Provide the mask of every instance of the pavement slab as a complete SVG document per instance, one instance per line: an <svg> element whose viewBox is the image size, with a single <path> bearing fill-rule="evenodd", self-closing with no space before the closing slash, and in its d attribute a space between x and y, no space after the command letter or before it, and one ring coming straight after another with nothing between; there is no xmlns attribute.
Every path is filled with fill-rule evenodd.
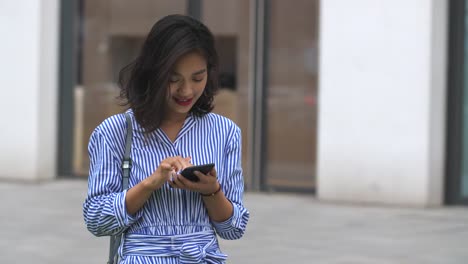
<svg viewBox="0 0 468 264"><path fill-rule="evenodd" d="M246 192L245 203L251 214L246 233L242 239L233 241L220 240L221 249L229 255L228 263L250 263L359 264L468 264L468 207L406 208L320 202L313 195L288 193L266 193ZM0 257L0 263L33 263L37 264L90 263L101 264L107 262L108 244L108 237L97 238L87 231L82 216L82 204L86 195L87 182L83 180L56 180L43 183L35 184L0 182Z"/></svg>

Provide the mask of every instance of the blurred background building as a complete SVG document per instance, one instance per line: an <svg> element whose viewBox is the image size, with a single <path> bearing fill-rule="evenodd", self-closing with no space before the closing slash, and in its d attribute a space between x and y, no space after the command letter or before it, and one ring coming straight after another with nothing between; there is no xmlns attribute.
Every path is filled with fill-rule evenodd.
<svg viewBox="0 0 468 264"><path fill-rule="evenodd" d="M233 119L243 130L243 164L247 190L312 192L321 200L423 206L433 206L445 204L468 204L468 128L467 57L466 0L325 0L73 0L1 0L0 5L0 55L2 59L0 81L4 98L0 147L0 179L27 181L47 180L63 177L86 178L88 169L87 144L92 130L107 117L124 110L118 106L116 98L119 92L116 81L120 68L132 60L154 22L166 15L176 13L190 15L203 21L215 34L221 65L221 93L217 96L215 111Z"/></svg>

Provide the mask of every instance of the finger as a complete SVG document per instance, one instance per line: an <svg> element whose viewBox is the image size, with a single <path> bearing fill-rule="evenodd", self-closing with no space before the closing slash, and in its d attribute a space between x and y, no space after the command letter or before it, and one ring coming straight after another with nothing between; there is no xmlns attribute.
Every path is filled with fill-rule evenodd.
<svg viewBox="0 0 468 264"><path fill-rule="evenodd" d="M175 170L172 170L170 173L169 181L170 179L171 183L174 179L176 174Z"/></svg>
<svg viewBox="0 0 468 264"><path fill-rule="evenodd" d="M213 176L216 178L217 178L217 172L215 168L213 166L213 169L207 174Z"/></svg>
<svg viewBox="0 0 468 264"><path fill-rule="evenodd" d="M193 166L193 164L191 162L191 157L188 157L184 158L180 161L182 162L184 166L183 169L187 168L188 167Z"/></svg>
<svg viewBox="0 0 468 264"><path fill-rule="evenodd" d="M159 164L159 167L161 167L161 169L166 170L170 170L172 169L171 165L165 162L161 162L163 163Z"/></svg>
<svg viewBox="0 0 468 264"><path fill-rule="evenodd" d="M168 184L173 188L181 188L178 186L177 185L173 180L168 180Z"/></svg>
<svg viewBox="0 0 468 264"><path fill-rule="evenodd" d="M179 174L177 177L177 178L182 185L183 183L183 186L189 189L193 189L195 183L187 179L183 176Z"/></svg>
<svg viewBox="0 0 468 264"><path fill-rule="evenodd" d="M183 178L185 178L179 174L176 174L173 180L173 183L177 185L180 189L181 188L185 189L186 187L182 181L180 180Z"/></svg>
<svg viewBox="0 0 468 264"><path fill-rule="evenodd" d="M191 158L189 157L183 158L179 156L177 159L178 162L181 166L180 170L182 170L186 168L191 166L190 160Z"/></svg>
<svg viewBox="0 0 468 264"><path fill-rule="evenodd" d="M176 165L178 165L174 163L174 159L175 161L174 157L169 157L171 158L168 158L162 161L161 164L165 163L166 164L170 164L168 165L172 168L169 170L176 170L178 169Z"/></svg>
<svg viewBox="0 0 468 264"><path fill-rule="evenodd" d="M206 174L203 174L203 173L199 171L195 171L194 174L200 177L203 177L208 179L213 178L215 178L216 180L217 176L216 171L213 171L213 170Z"/></svg>
<svg viewBox="0 0 468 264"><path fill-rule="evenodd" d="M176 158L178 159L174 160L174 163L177 164L178 169L177 172L179 172L183 170L188 167L193 166L191 163L186 160L186 158Z"/></svg>
<svg viewBox="0 0 468 264"><path fill-rule="evenodd" d="M175 169L177 172L183 169L184 167L183 163L181 161L180 157L176 157L171 160L171 164Z"/></svg>
<svg viewBox="0 0 468 264"><path fill-rule="evenodd" d="M194 174L199 178L201 183L208 183L212 181L213 179L213 177L208 175L206 175L198 171L194 171Z"/></svg>
<svg viewBox="0 0 468 264"><path fill-rule="evenodd" d="M173 169L171 165L165 162L162 163L158 166L160 167L162 171L167 172L171 171Z"/></svg>
<svg viewBox="0 0 468 264"><path fill-rule="evenodd" d="M185 163L185 168L189 167L194 166L191 162L186 160Z"/></svg>

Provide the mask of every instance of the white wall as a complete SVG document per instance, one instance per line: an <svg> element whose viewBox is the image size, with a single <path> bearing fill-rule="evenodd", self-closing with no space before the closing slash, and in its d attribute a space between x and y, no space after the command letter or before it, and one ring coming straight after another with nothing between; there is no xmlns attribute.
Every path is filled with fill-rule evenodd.
<svg viewBox="0 0 468 264"><path fill-rule="evenodd" d="M447 4L445 0L328 0L321 1L320 20L319 136L318 159L318 197L323 200L427 206L441 204L443 196L443 182L445 111L445 63L447 20Z"/></svg>
<svg viewBox="0 0 468 264"><path fill-rule="evenodd" d="M11 0L1 0L0 5L0 34L2 38L0 45L0 73L0 78L3 113L1 122L0 137L0 179L27 180L37 180L54 178L56 174L57 110L57 79L59 16L59 0L25 0L21 1Z"/></svg>

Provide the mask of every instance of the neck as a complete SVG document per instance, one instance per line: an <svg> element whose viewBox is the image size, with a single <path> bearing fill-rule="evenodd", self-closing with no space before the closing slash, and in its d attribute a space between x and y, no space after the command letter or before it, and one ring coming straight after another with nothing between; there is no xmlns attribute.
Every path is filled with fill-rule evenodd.
<svg viewBox="0 0 468 264"><path fill-rule="evenodd" d="M168 124L181 123L185 122L186 117L187 119L188 114L184 113L186 114L173 114L169 115L163 120L163 124Z"/></svg>

